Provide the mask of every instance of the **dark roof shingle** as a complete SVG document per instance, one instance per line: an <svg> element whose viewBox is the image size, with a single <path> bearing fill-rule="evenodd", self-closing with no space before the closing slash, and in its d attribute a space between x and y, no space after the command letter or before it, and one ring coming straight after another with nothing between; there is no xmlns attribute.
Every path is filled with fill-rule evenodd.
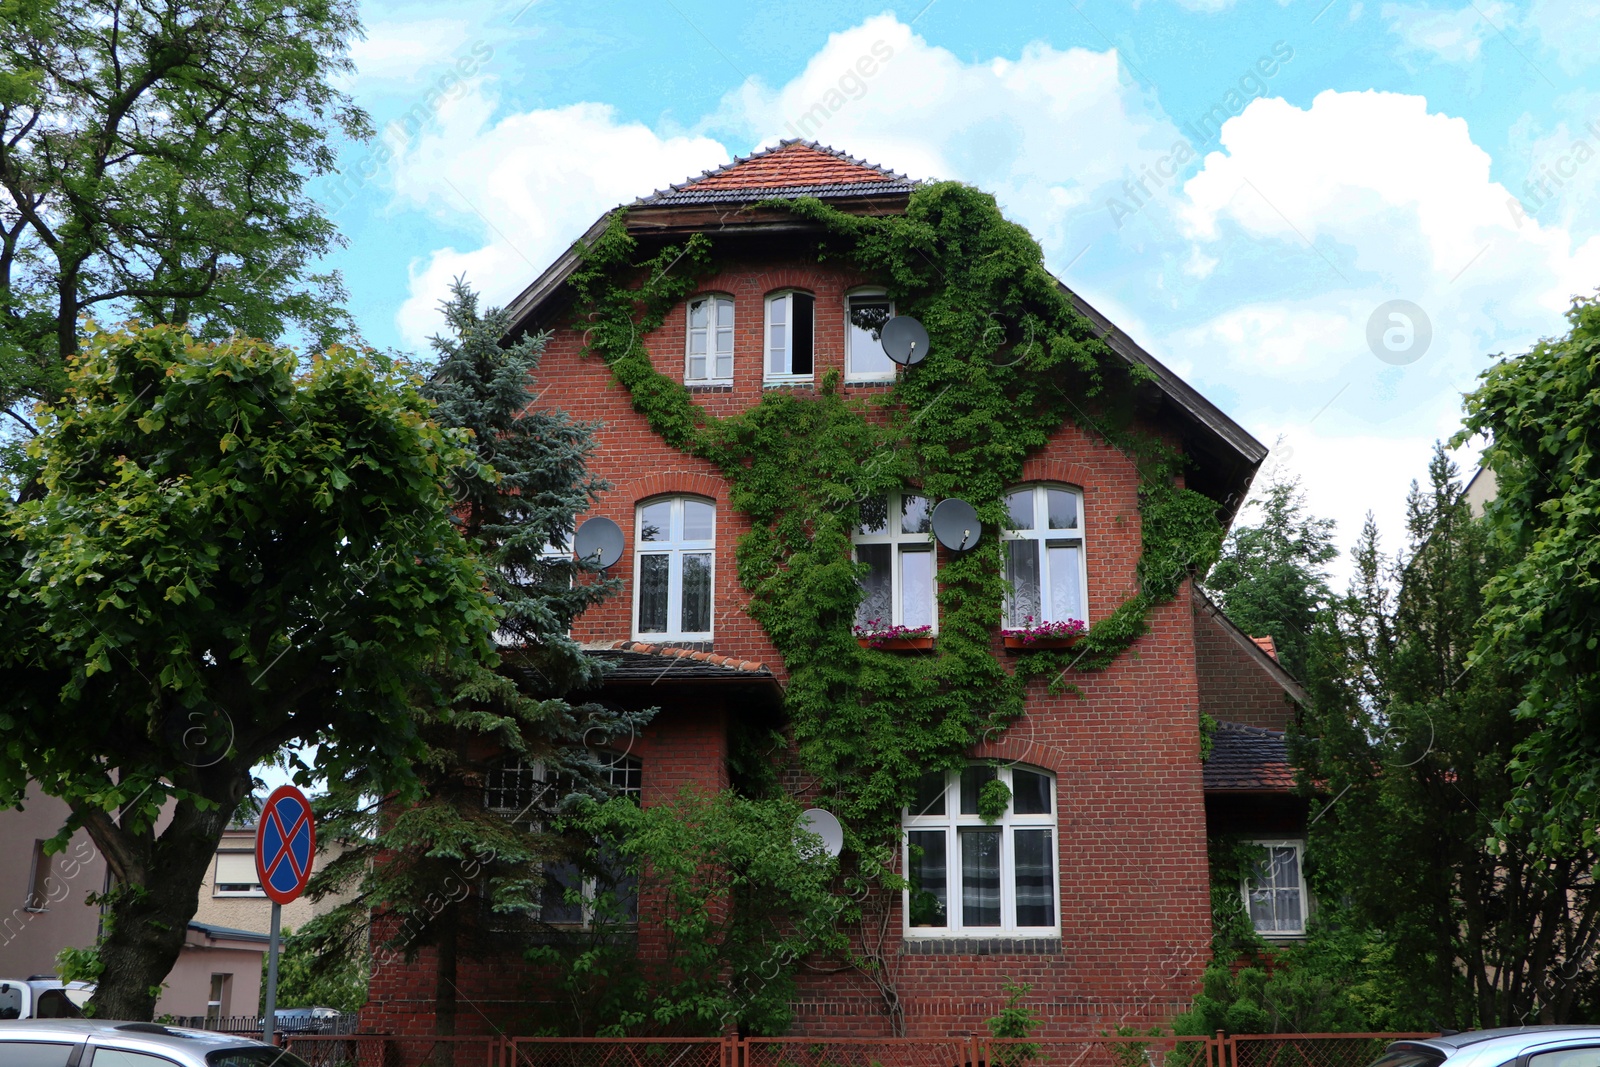
<svg viewBox="0 0 1600 1067"><path fill-rule="evenodd" d="M1220 721L1212 737L1212 752L1203 766L1204 790L1211 791L1291 792L1296 784L1295 772L1288 758L1285 732Z"/></svg>

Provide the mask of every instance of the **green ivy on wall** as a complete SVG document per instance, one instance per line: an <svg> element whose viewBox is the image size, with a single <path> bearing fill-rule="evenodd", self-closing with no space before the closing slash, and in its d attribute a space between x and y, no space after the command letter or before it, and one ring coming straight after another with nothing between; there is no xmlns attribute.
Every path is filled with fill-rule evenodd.
<svg viewBox="0 0 1600 1067"><path fill-rule="evenodd" d="M919 187L903 215L863 218L810 199L770 203L818 224L817 258L845 263L886 286L900 313L919 318L931 336L930 355L891 387L864 398L844 395L837 370L822 375L814 390L772 390L744 413L711 416L680 382L655 370L643 339L719 265L712 238L700 233L644 259L619 210L571 279L586 323L585 350L602 358L654 430L673 447L713 462L729 481L731 503L754 524L737 546L738 578L751 595L750 612L770 636L791 674L786 700L800 760L846 828L868 874L889 869L900 815L922 773L958 767L982 738L992 738L1023 713L1028 680L1047 676L1055 689L1071 689L1066 672L1103 670L1145 632L1150 609L1173 598L1185 576L1214 562L1223 536L1215 501L1175 483L1182 459L1161 442L1131 429L1131 388L1143 368L1130 368L1103 344L1044 267L1040 248L1025 229L1004 219L992 197L955 182ZM1023 463L1068 419L1124 451L1138 464L1143 545L1136 590L1068 650L1024 652L1009 670L990 650L1006 593L996 532L1006 515L1003 493L1020 480ZM861 568L851 560L851 533L859 521L859 501L914 485L933 500L957 495L975 506L989 533L979 550L946 558L939 571L939 634L935 652L913 656L859 647L853 632Z"/></svg>

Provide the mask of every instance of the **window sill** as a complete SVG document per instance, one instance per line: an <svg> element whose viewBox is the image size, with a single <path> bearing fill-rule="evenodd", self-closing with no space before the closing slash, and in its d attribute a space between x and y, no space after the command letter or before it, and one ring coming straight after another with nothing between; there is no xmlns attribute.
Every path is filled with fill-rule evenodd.
<svg viewBox="0 0 1600 1067"><path fill-rule="evenodd" d="M804 377L768 379L763 382L763 388L767 389L778 388L793 388L810 389L814 388L814 377L809 375Z"/></svg>
<svg viewBox="0 0 1600 1067"><path fill-rule="evenodd" d="M41 907L25 906L22 910L27 913L32 914L43 914L48 913L49 909L46 907Z"/></svg>
<svg viewBox="0 0 1600 1067"><path fill-rule="evenodd" d="M991 937L923 937L907 935L902 942L899 950L902 955L1055 955L1061 954L1061 940L1060 935Z"/></svg>
<svg viewBox="0 0 1600 1067"><path fill-rule="evenodd" d="M685 387L692 393L710 393L731 392L734 384L730 381L685 381Z"/></svg>
<svg viewBox="0 0 1600 1067"><path fill-rule="evenodd" d="M893 385L897 379L894 375L886 377L872 378L867 377L857 378L846 378L843 383L848 386L882 386Z"/></svg>
<svg viewBox="0 0 1600 1067"><path fill-rule="evenodd" d="M634 643L694 651L714 652L713 639L708 634L690 637L676 637L658 634L637 635L632 639Z"/></svg>
<svg viewBox="0 0 1600 1067"><path fill-rule="evenodd" d="M896 652L929 651L934 648L935 638L931 636L921 637L889 638L857 637L859 647L883 651Z"/></svg>

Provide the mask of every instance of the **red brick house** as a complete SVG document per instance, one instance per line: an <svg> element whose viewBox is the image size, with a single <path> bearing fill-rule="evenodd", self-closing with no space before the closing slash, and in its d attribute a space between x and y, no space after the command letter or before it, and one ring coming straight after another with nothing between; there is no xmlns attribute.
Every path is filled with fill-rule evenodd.
<svg viewBox="0 0 1600 1067"><path fill-rule="evenodd" d="M1306 910L1296 845L1305 817L1284 758L1283 734L1300 686L1187 583L1181 596L1152 610L1149 632L1108 668L1076 679L1082 694L1050 694L1043 679L1030 686L1025 717L969 754L988 763L929 783L916 813L905 816L908 870L938 903L920 910L892 900L888 926L870 947L884 961L881 975L802 973L794 1033L809 1035L941 1035L977 1030L1003 1003L1006 980L1029 983L1047 1035L1162 1022L1188 1006L1210 952L1208 829L1289 843L1258 905L1280 936L1294 933ZM575 321L570 280L580 257L568 252L528 286L511 307L518 329L553 331L532 392L601 428L592 470L612 484L595 510L624 530L623 592L578 620L572 635L614 667L601 697L623 705L660 707L651 725L615 762L617 780L649 805L673 798L684 785L726 788L731 735L754 721L782 722L786 670L782 656L745 609L749 596L736 579L735 543L749 528L718 469L671 446L653 431L604 363L584 354L585 322ZM683 381L706 410L722 415L751 407L769 388L808 389L831 369L841 373L847 395L881 392L898 372L869 333L851 322L851 306L889 303L879 280L798 251L810 234L795 215L748 206L768 198L811 197L866 215L903 212L914 186L907 178L807 142L787 142L634 203L626 224L646 247L702 231L725 243L724 266L645 338L657 370ZM1006 535L1020 607L1049 620L1102 618L1130 594L1141 549L1137 470L1128 456L1069 422L1030 457L1008 501L1016 528ZM1186 454L1188 483L1231 516L1268 450L1075 294L1070 297L1120 358L1145 370L1132 402L1140 424ZM862 611L904 625L937 624L933 582L941 553L919 521L930 503L909 490L899 502L902 525L886 522L856 538L857 560L872 565ZM478 1022L517 1027L527 974L512 959L462 962L463 1033ZM413 965L390 963L375 976L364 1025L382 1030L431 1029L427 953ZM962 812L982 775L1000 774L1014 797L1005 816L991 825ZM1202 711L1219 722L1211 765L1200 762Z"/></svg>

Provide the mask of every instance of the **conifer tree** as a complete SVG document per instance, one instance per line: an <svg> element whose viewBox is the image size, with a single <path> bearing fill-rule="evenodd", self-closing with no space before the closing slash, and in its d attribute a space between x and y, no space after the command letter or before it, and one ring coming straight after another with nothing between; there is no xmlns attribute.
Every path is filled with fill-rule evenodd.
<svg viewBox="0 0 1600 1067"><path fill-rule="evenodd" d="M419 769L420 795L377 800L370 777L357 772L333 784L321 805L326 830L356 844L312 879L312 898L354 891L352 896L301 932L324 953L327 967L369 951L372 969L430 946L435 952L435 1020L438 1034L454 1033L459 958L509 949L517 932L536 925L539 906L560 899L561 887L544 885L550 866L582 864L592 842L554 829L555 820L578 796L606 797L611 791L605 769L590 746L627 743L649 714L615 712L594 704L570 705L565 695L596 683L599 670L567 635L573 617L615 589L614 579L575 580L587 569L551 548L570 544L575 519L604 487L584 466L594 446L591 427L538 403L527 387L544 349L545 336L529 336L504 344L510 317L498 308L480 315L476 295L458 279L444 310L451 335L433 339L439 359L424 390L443 425L470 430L480 472L454 481L456 519L487 565L492 591L505 611L498 636L503 660L497 670L466 664L441 679L446 708L418 715L427 752Z"/></svg>

